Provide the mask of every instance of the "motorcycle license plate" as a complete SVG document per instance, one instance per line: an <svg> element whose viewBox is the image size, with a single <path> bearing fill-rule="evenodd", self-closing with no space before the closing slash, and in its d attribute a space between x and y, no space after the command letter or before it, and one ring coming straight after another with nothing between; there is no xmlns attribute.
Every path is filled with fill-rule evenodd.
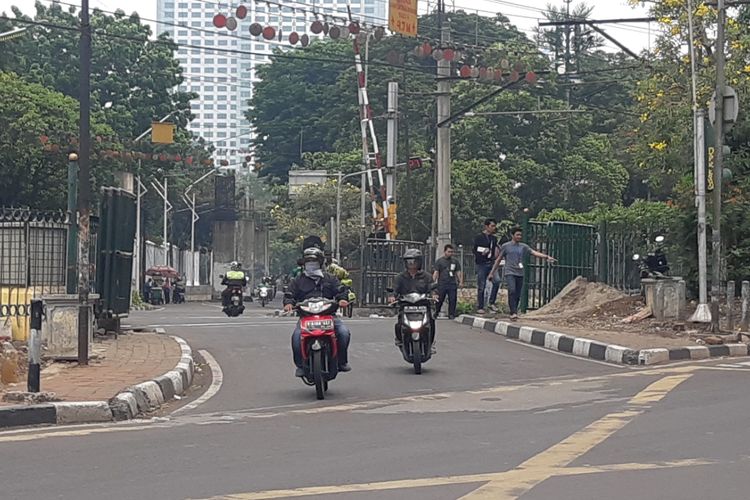
<svg viewBox="0 0 750 500"><path fill-rule="evenodd" d="M325 320L317 320L305 321L302 326L309 331L318 330L331 330L335 327L332 319L327 319Z"/></svg>
<svg viewBox="0 0 750 500"><path fill-rule="evenodd" d="M426 306L408 306L404 307L404 312L407 313L422 313L426 312L427 308Z"/></svg>

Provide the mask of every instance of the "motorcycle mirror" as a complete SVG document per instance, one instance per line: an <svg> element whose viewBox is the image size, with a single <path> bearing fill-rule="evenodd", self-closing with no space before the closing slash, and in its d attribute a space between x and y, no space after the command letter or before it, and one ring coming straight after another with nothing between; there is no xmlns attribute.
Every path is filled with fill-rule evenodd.
<svg viewBox="0 0 750 500"><path fill-rule="evenodd" d="M433 291L437 289L438 288L438 284L436 283L432 283L430 287L430 291Z"/></svg>
<svg viewBox="0 0 750 500"><path fill-rule="evenodd" d="M222 279L226 278L225 277L225 275L221 274L218 276Z"/></svg>
<svg viewBox="0 0 750 500"><path fill-rule="evenodd" d="M389 293L393 293L394 291L394 289L392 288L386 288L386 291Z"/></svg>
<svg viewBox="0 0 750 500"><path fill-rule="evenodd" d="M638 254L634 254L632 258L633 258L634 261L636 261L640 260L640 255Z"/></svg>
<svg viewBox="0 0 750 500"><path fill-rule="evenodd" d="M660 235L656 237L655 240L657 243L661 243L665 241L665 237L661 235Z"/></svg>

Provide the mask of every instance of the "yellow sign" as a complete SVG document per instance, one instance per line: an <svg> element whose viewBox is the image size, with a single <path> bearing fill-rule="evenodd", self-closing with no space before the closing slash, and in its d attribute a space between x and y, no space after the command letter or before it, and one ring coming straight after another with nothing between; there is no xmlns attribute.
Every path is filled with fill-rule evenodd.
<svg viewBox="0 0 750 500"><path fill-rule="evenodd" d="M174 137L175 125L171 123L154 122L152 125L152 142L160 144L170 144L174 143Z"/></svg>
<svg viewBox="0 0 750 500"><path fill-rule="evenodd" d="M418 0L389 0L389 29L394 32L407 36L413 37L417 37L417 8Z"/></svg>

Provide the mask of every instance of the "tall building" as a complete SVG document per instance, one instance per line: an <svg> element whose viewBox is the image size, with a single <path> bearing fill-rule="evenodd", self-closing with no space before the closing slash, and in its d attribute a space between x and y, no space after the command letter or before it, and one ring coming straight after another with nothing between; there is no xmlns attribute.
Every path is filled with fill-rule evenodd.
<svg viewBox="0 0 750 500"><path fill-rule="evenodd" d="M215 161L225 160L237 169L247 156L252 157L253 131L247 118L248 102L253 94L253 85L257 80L257 66L269 62L269 55L275 47L291 47L286 36L293 31L310 34L310 25L315 19L314 12L342 19L347 17L347 0L275 0L270 3L258 0L251 0L229 4L205 0L157 0L158 33L168 32L179 46L177 57L183 69L185 82L179 89L197 93L200 97L192 102L192 111L196 118L190 125L190 130L216 146ZM374 25L387 26L386 0L351 0L353 18ZM240 4L247 8L247 18L238 21L237 29L231 31L214 27L213 18L218 13L233 15ZM271 26L284 33L284 41L268 41L261 37L254 37L249 31L250 24L257 22L263 26Z"/></svg>

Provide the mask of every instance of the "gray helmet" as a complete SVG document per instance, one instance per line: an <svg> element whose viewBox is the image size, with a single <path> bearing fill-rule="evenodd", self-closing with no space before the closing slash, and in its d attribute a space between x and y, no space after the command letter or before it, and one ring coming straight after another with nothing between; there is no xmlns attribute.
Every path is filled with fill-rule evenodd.
<svg viewBox="0 0 750 500"><path fill-rule="evenodd" d="M230 264L230 269L233 271L240 271L241 269L241 265L239 262L235 261Z"/></svg>
<svg viewBox="0 0 750 500"><path fill-rule="evenodd" d="M421 251L417 249L412 249L406 250L403 256L404 263L408 268L408 261L413 260L416 262L417 268L421 270L423 265L423 255Z"/></svg>
<svg viewBox="0 0 750 500"><path fill-rule="evenodd" d="M303 258L304 262L318 261L322 267L325 261L325 256L323 251L316 247L311 247L304 250L303 254Z"/></svg>

